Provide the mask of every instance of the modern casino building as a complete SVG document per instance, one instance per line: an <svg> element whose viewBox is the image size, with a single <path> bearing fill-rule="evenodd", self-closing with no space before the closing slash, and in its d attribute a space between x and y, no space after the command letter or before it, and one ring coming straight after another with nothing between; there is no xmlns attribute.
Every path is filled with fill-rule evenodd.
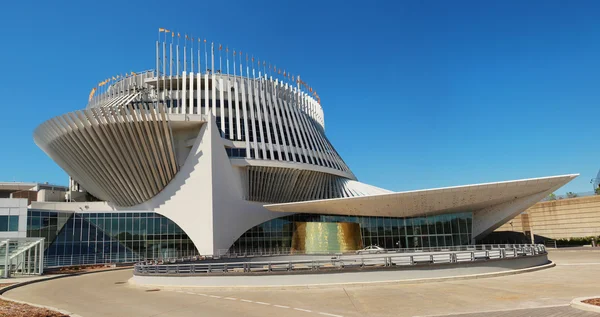
<svg viewBox="0 0 600 317"><path fill-rule="evenodd" d="M196 254L279 252L302 251L306 252L347 251L374 244L387 248L408 247L439 247L472 244L577 176L568 175L406 192L394 192L360 182L326 136L324 112L318 94L301 77L239 52L198 39L161 29L155 48L156 56L153 70L108 78L93 89L86 108L49 119L34 131L35 143L72 177L71 192L86 190L97 201L32 202L28 212L27 236L46 238L46 256L83 256L116 261Z"/></svg>

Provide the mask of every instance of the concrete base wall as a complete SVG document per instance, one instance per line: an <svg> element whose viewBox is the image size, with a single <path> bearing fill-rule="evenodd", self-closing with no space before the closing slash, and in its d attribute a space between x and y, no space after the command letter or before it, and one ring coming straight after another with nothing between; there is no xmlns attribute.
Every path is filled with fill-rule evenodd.
<svg viewBox="0 0 600 317"><path fill-rule="evenodd" d="M535 235L552 239L559 239L579 237L600 236L600 195L583 197L542 202L538 203L526 210L526 214L520 214L494 231L497 232L510 231L528 233L532 229Z"/></svg>
<svg viewBox="0 0 600 317"><path fill-rule="evenodd" d="M481 274L509 272L521 269L537 267L550 263L546 254L542 255L478 262L400 267L392 269L384 269L368 271L360 270L344 273L336 273L271 275L195 276L141 276L135 275L128 281L132 284L143 286L184 287L289 287L296 287L356 284L410 281L426 279L434 279L454 277L458 278Z"/></svg>

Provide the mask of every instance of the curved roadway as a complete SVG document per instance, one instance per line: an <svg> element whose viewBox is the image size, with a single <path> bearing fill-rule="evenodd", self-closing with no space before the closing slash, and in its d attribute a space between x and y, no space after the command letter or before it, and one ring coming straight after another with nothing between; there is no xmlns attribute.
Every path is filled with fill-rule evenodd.
<svg viewBox="0 0 600 317"><path fill-rule="evenodd" d="M64 309L85 317L106 316L315 316L419 316L482 312L471 316L490 316L504 314L508 316L528 316L551 311L557 312L562 316L595 316L566 306L572 298L599 295L600 291L596 283L600 272L600 251L583 250L571 251L550 251L550 258L557 263L556 267L535 272L501 277L472 280L462 280L433 283L311 289L275 290L224 290L204 291L186 290L176 291L140 289L129 285L127 281L131 276L131 270L106 272L63 278L29 285L9 291L3 295L11 298ZM489 311L503 311L496 314Z"/></svg>

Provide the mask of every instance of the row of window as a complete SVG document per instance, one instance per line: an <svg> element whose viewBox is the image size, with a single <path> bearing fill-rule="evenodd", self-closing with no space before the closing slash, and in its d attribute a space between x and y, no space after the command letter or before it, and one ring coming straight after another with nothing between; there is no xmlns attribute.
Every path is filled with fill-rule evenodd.
<svg viewBox="0 0 600 317"><path fill-rule="evenodd" d="M322 158L318 156L308 156L296 153L289 157L297 159L294 161L328 167L331 168L340 169L339 164L332 162L329 158L327 154L332 154L330 150L319 147L315 147L312 142L308 142L303 133L299 133L294 127L292 131L301 137L308 150L317 151L326 155ZM268 123L271 139L271 143L275 144L291 146L300 148L292 137L290 137L284 130L284 134L277 133L278 138L275 138L275 128L279 133L279 123ZM251 152L251 158L263 159L288 160L286 155L280 156L279 152L275 148L272 156L268 147L263 155L263 151ZM225 131L222 131L222 137L233 140L236 133L237 125L233 124L233 130L232 132L227 117L224 123ZM248 125L249 133L249 142L254 142L254 134L252 130L252 125ZM263 142L260 133L256 133L256 138L257 142ZM262 124L263 131L267 132L267 123L263 121ZM217 126L221 126L221 117L217 117L216 122ZM322 139L328 144L328 148L333 148L327 139ZM242 129L244 129L244 122L243 119L240 123ZM242 139L245 140L245 132L242 130ZM335 150L333 156L340 158ZM259 122L255 120L255 125L258 126ZM268 143L269 140L264 141Z"/></svg>
<svg viewBox="0 0 600 317"><path fill-rule="evenodd" d="M386 248L405 248L444 247L471 244L472 215L470 212L445 215L440 215L428 217L404 218L384 217L348 216L310 214L297 214L271 220L250 229L243 234L231 247L230 252L246 253L259 252L273 252L290 249L296 222L351 222L360 224L361 237L363 246L376 245Z"/></svg>
<svg viewBox="0 0 600 317"><path fill-rule="evenodd" d="M299 99L294 93L287 91L277 94L278 97L276 103L271 97L272 89L269 89L269 86L262 86L267 88L264 98L261 92L262 89L258 88L259 95L252 94L252 88L248 89L248 86L245 86L246 97L246 111L250 110L249 106L251 102L254 104L270 103L275 107L278 103L282 106L286 106L282 103L286 103L290 105L299 103ZM177 99L170 99L166 101L170 107L177 108L182 106L182 102ZM238 90L238 103L242 104L242 100L241 86ZM175 89L180 89L177 87L171 87L172 92L174 92L171 97L166 98L176 98L177 95ZM232 103L235 103L235 95L233 87L231 90L231 95ZM219 109L221 105L221 99L216 99L214 104ZM226 107L229 107L229 99L225 99L222 104ZM206 107L206 99L201 99L201 107ZM269 115L272 111L271 107L264 107ZM193 98L193 106L197 108L197 99ZM299 105L299 109L304 112L303 107ZM209 96L212 96L212 91L209 89ZM218 90L216 94L220 98L220 93ZM229 98L229 94L227 93L223 96ZM202 95L202 98L204 97L204 89ZM185 102L189 105L189 100ZM208 102L212 105L212 102Z"/></svg>
<svg viewBox="0 0 600 317"><path fill-rule="evenodd" d="M247 153L246 149L244 148L226 148L226 150L228 157L235 158L245 158Z"/></svg>
<svg viewBox="0 0 600 317"><path fill-rule="evenodd" d="M291 145L295 147L300 147L299 143L304 144L304 148L325 153L330 153L324 148L333 148L326 138L320 139L326 144L320 144L318 140L314 140L308 136L305 129L314 130L319 135L324 133L318 124L310 116L304 117L309 119L305 123L296 112L282 108L279 116L271 113L270 107L265 107L266 111L263 120L259 120L258 113L254 112L254 125L248 124L248 138L251 143L256 139L257 142L262 142L264 137L266 143L268 136L261 137L261 132L266 133L268 130L273 143ZM224 131L221 131L223 136L228 139L233 140L235 135L237 135L237 123L233 127L229 127L229 120L226 119L223 123ZM335 163L330 161L326 158L315 157L311 157L315 164L332 168L341 169ZM278 120L289 123L282 136ZM246 139L245 128L241 125L246 121L252 121L249 119L240 121L242 140ZM178 100L169 100L166 107L178 107ZM263 128L255 132L251 127L256 126ZM293 122L297 122L300 126L300 132L298 130ZM217 126L221 127L220 116L217 120ZM249 104L246 104L247 112L251 113ZM193 107L197 107L197 102L195 99ZM220 108L220 99L216 103ZM276 117L276 122L270 122ZM201 101L203 108L205 102ZM224 101L226 106L229 101ZM293 132L293 137L289 134ZM252 115L248 114L249 118Z"/></svg>
<svg viewBox="0 0 600 317"><path fill-rule="evenodd" d="M86 256L89 262L91 257L101 263L108 258L114 261L125 261L138 258L155 258L167 256L184 256L198 254L192 242L179 226L164 216L153 213L68 213L37 211L29 211L28 216L27 237L46 237L46 256L52 257L69 256Z"/></svg>

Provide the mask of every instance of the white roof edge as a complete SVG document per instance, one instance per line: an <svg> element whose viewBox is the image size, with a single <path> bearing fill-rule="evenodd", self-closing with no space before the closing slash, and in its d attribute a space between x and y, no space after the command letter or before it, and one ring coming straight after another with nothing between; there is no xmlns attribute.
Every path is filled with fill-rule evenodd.
<svg viewBox="0 0 600 317"><path fill-rule="evenodd" d="M69 187L65 185L60 185L48 183L49 184L44 183L34 182L17 182L19 181L13 182L9 182L11 181L5 182L1 182L0 180L0 186L29 186L34 187L38 185L50 186L61 187Z"/></svg>
<svg viewBox="0 0 600 317"><path fill-rule="evenodd" d="M369 197L386 196L400 194L420 193L437 191L462 188L479 187L489 185L493 185L517 183L532 181L536 181L552 179L568 178L573 179L579 176L581 174L577 173L575 174L567 174L561 175L532 178L514 180L473 184L444 187L435 188L427 189L423 189L399 192L384 193L365 196L361 196L340 198L325 199L304 201L283 203L273 204L266 204L262 206L266 208L271 207L291 205L296 205L303 204L326 201L345 200L350 200L364 198Z"/></svg>

